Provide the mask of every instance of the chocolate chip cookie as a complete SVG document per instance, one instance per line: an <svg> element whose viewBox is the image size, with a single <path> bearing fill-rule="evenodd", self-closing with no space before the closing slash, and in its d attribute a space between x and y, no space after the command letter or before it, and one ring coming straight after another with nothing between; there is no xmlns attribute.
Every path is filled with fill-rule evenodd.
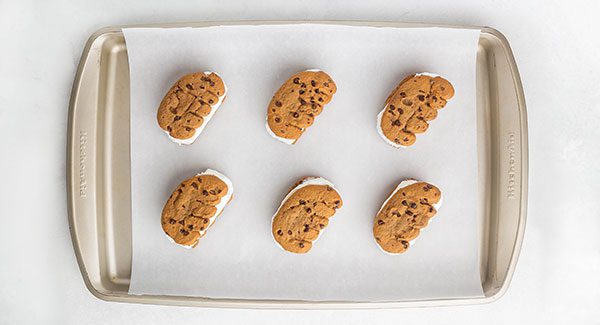
<svg viewBox="0 0 600 325"><path fill-rule="evenodd" d="M193 177L185 180L176 188L167 201L163 209L161 219L161 224L164 231L174 242L185 247L191 248L196 246L200 238L204 236L206 232L223 210L225 206L232 199L233 193L233 186L230 180L225 176L213 170L208 169L204 172Z"/></svg>
<svg viewBox="0 0 600 325"><path fill-rule="evenodd" d="M454 96L454 89L451 83L447 80L441 77L430 74L423 73L409 76L402 80L386 100L384 108L379 114L377 120L377 124L378 132L387 143L397 148L409 146L415 143L416 139L416 134L423 133L430 127L428 122L433 120L438 116L438 111L446 105L447 101Z"/></svg>
<svg viewBox="0 0 600 325"><path fill-rule="evenodd" d="M223 101L226 95L227 89L223 81L216 73L208 72L200 72L186 75L180 78L169 90L161 102L158 109L157 116L158 124L167 134L171 140L179 144L189 144L193 143L203 130Z"/></svg>
<svg viewBox="0 0 600 325"><path fill-rule="evenodd" d="M420 234L420 230L428 225L429 221L437 212L441 204L442 195L440 190L435 186L429 183L412 180L407 180L400 183L390 196L383 204L376 216L374 221L373 232L377 244L386 252L392 254L399 254L404 252L410 247L411 243Z"/></svg>
<svg viewBox="0 0 600 325"><path fill-rule="evenodd" d="M289 78L279 89L273 97L268 107L266 128L270 135L279 140L287 144L294 144L305 131L309 127L314 123L316 117L322 112L324 105L330 102L337 89L335 83L329 75L323 71L313 70L308 70L296 74Z"/></svg>
<svg viewBox="0 0 600 325"><path fill-rule="evenodd" d="M333 184L321 177L311 177L303 179L299 182L290 190L272 219L272 235L280 247L287 251L294 253L306 253L311 249L313 244L318 238L325 227L329 224L329 220L343 204L341 197L334 187Z"/></svg>

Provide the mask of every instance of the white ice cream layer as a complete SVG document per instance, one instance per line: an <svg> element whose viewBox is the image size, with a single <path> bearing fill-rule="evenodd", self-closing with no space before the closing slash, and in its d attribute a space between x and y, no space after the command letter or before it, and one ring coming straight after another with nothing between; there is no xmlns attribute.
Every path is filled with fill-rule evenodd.
<svg viewBox="0 0 600 325"><path fill-rule="evenodd" d="M294 142L298 139L289 139L277 136L271 129L268 124L268 120L267 121L265 124L265 126L269 134L274 138L286 144L290 145L294 144ZM268 117L266 118L268 119Z"/></svg>
<svg viewBox="0 0 600 325"><path fill-rule="evenodd" d="M415 76L428 76L433 78L438 77L439 77L439 75L434 73L426 72L422 72L420 73L416 73Z"/></svg>
<svg viewBox="0 0 600 325"><path fill-rule="evenodd" d="M223 80L224 88L224 92L218 99L217 103L211 105L211 110L209 114L205 117L203 117L203 122L199 128L195 129L193 136L187 139L178 139L171 136L168 131L164 131L170 139L174 142L180 145L188 145L193 143L202 132L213 116L222 103L227 93L228 89L226 85ZM209 75L213 72L207 72L203 73Z"/></svg>
<svg viewBox="0 0 600 325"><path fill-rule="evenodd" d="M392 193L384 202L378 212L377 215L379 214L391 198L400 190L416 183L421 182L413 179L408 179L401 182ZM436 210L436 214L443 201L443 194L440 194L440 200L436 203L432 205ZM385 251L376 240L376 243L380 250L389 255L399 255L402 253L392 253ZM409 241L410 246L413 246L415 241L418 237L414 239ZM420 229L420 235L423 231L429 224L429 219L428 224L424 227Z"/></svg>
<svg viewBox="0 0 600 325"><path fill-rule="evenodd" d="M216 213L209 219L209 223L205 230L200 232L202 236L207 230L214 222L217 216L219 216L226 206L230 201L233 195L233 185L230 179L224 175L212 169L208 169L202 173L196 175L196 176L207 175L211 175L216 177L226 183L228 189L226 194L224 195L216 206Z"/></svg>
<svg viewBox="0 0 600 325"><path fill-rule="evenodd" d="M228 189L226 194L224 195L216 206L216 211L214 215L209 218L209 223L207 227L202 231L200 231L200 238L204 235L210 227L215 221L217 217L221 214L225 207L230 201L233 195L233 185L230 179L224 175L212 169L208 169L203 172L196 175L197 176L206 175L210 175L215 176L221 180L226 183ZM170 241L185 248L189 249L195 247L192 245L183 245L175 242L171 237L167 235Z"/></svg>
<svg viewBox="0 0 600 325"><path fill-rule="evenodd" d="M326 185L331 187L337 192L334 185L329 181L321 177L309 177L304 179L301 183L289 192L282 201L280 205L275 213L272 218L272 224L275 217L279 212L284 203L297 191L302 188L311 185ZM278 246L282 249L287 252L274 237L276 235L272 234L273 238ZM312 242L315 243L319 239L323 231L320 230L317 238Z"/></svg>

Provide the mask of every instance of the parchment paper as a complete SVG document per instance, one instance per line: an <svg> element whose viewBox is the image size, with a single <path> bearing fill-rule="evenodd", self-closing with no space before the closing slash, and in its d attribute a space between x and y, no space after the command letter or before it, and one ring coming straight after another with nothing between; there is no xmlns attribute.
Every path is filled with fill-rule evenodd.
<svg viewBox="0 0 600 325"><path fill-rule="evenodd" d="M131 145L133 253L130 293L180 295L234 298L289 298L319 300L366 300L375 301L483 295L480 280L480 219L477 208L476 108L475 75L477 44L479 31L435 28L384 28L302 24L298 25L226 26L204 28L152 29L125 29L131 76ZM438 73L453 82L457 93L413 147L396 150L384 142L376 132L376 118L387 96L405 75L419 72ZM234 182L234 198L195 249L186 249L170 243L161 229L160 216L163 205L180 181L208 168L219 170ZM271 237L271 218L290 186L300 178L311 175L324 177L333 182L341 193L344 203L311 251L303 256L282 251ZM218 72L229 87L227 99L193 146L179 146L171 142L157 124L156 111L159 103L172 84L183 74L206 70ZM372 226L375 215L391 190L404 178L415 178L436 184L443 191L444 205L407 253L397 256L384 255L373 239ZM326 70L337 83L338 91L315 122L293 147L270 138L264 126L267 106L275 91L292 73L311 68Z"/></svg>

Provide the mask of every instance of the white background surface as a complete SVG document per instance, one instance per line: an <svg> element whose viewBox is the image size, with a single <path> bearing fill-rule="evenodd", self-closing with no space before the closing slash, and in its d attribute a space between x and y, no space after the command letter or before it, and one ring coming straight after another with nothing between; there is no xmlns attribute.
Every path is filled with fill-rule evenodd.
<svg viewBox="0 0 600 325"><path fill-rule="evenodd" d="M270 26L226 26L192 29L129 29L125 31L131 75L131 165L133 262L130 294L152 294L191 295L220 298L241 298L386 301L403 299L481 296L480 264L481 222L477 200L463 201L477 192L477 122L475 85L478 30L442 29L404 29L302 24ZM377 132L377 117L388 95L407 74L422 71L434 71L451 81L456 93L415 146L400 151L383 141ZM165 201L180 181L207 167L217 169L233 181L234 198L194 250L182 249L166 239L159 221ZM344 202L309 254L300 255L287 253L274 243L271 233L271 219L287 190L299 179L308 175L322 176L334 183ZM443 207L406 254L393 258L379 250L372 235L373 219L385 198L400 181L408 176L433 183L441 189L445 200ZM174 144L156 124L156 109L165 93L182 74L197 71L217 71L228 87L227 98L193 145L182 147ZM325 70L337 83L337 91L322 113L293 147L271 138L265 129L266 109L275 91L295 72L315 67ZM218 40L218 44L206 47L206 40ZM412 44L410 51L400 44Z"/></svg>
<svg viewBox="0 0 600 325"><path fill-rule="evenodd" d="M251 324L284 324L333 323L354 324L403 322L412 324L453 323L469 324L540 323L595 324L600 320L600 212L600 145L600 82L599 1L452 1L427 3L421 0L397 1L266 1L253 3L249 1L161 1L157 6L145 1L14 1L0 0L0 148L3 154L0 158L0 217L2 221L0 244L0 324L172 323L187 322L210 324L240 323ZM177 21L247 19L296 19L300 18L390 20L456 23L494 26L503 32L511 42L522 77L528 106L530 155L529 213L523 249L512 284L505 296L493 304L479 306L365 311L279 311L222 310L106 303L95 298L85 288L75 261L67 225L65 186L65 156L67 107L74 74L85 40L96 29L107 25Z"/></svg>

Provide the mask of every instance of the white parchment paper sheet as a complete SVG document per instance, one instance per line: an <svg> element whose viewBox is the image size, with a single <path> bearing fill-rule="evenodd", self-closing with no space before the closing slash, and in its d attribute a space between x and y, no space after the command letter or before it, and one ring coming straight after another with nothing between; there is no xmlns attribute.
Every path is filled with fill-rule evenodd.
<svg viewBox="0 0 600 325"><path fill-rule="evenodd" d="M239 298L292 298L316 300L394 300L482 295L479 270L480 222L476 204L477 188L475 68L479 31L435 28L384 28L302 24L297 25L226 26L204 28L150 29L125 29L131 75L131 144L133 255L130 293ZM418 136L416 144L408 149L395 149L384 142L376 132L376 118L387 96L405 75L424 71L438 73L454 83L456 95L424 134ZM234 182L235 197L195 249L189 250L175 245L166 238L160 226L160 216L163 205L178 182L210 167L225 174ZM323 176L333 182L341 193L344 203L309 254L297 255L282 251L271 237L271 218L290 186L300 178L309 175ZM409 177L429 181L443 189L444 205L407 253L399 256L389 256L379 250L372 236L373 218L388 194L401 180ZM197 71L216 71L229 87L227 99L194 145L181 147L171 142L156 123L157 106L171 85L182 75ZM288 146L270 137L264 128L266 108L274 92L292 73L311 68L326 70L337 82L338 90L331 102L295 146Z"/></svg>

